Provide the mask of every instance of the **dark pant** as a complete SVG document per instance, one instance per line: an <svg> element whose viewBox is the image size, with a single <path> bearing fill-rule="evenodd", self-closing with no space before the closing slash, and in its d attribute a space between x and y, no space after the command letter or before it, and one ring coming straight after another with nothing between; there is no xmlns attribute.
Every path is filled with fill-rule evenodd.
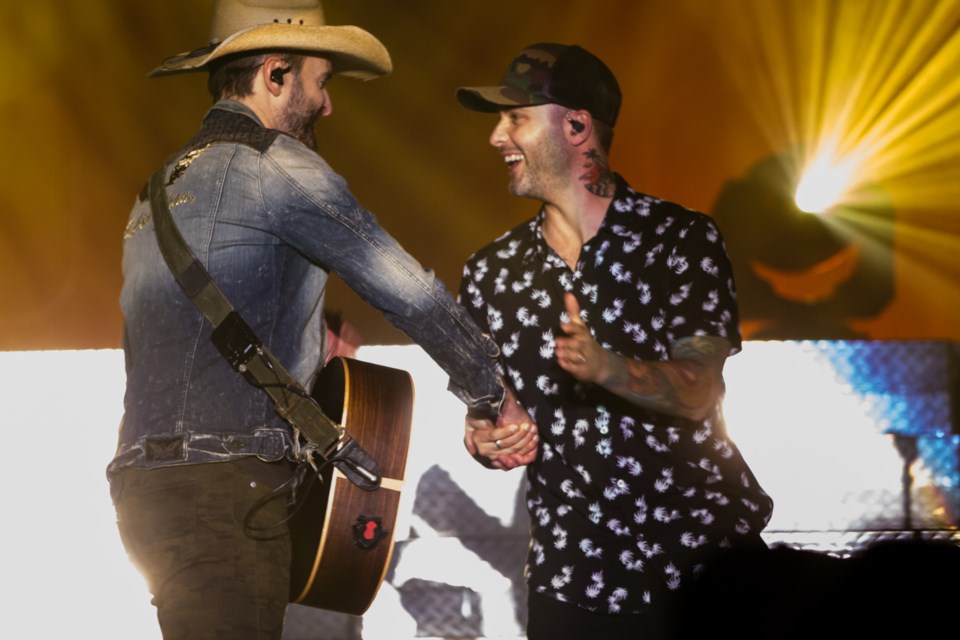
<svg viewBox="0 0 960 640"><path fill-rule="evenodd" d="M671 637L666 626L666 613L652 612L648 614L620 615L604 615L590 612L568 603L562 602L538 593L528 593L528 613L527 640L661 640Z"/></svg>
<svg viewBox="0 0 960 640"><path fill-rule="evenodd" d="M115 481L115 504L120 535L129 557L145 577L165 640L281 639L285 609L289 601L291 548L285 526L276 530L283 534L271 540L254 540L244 533L243 522L252 505L290 477L294 467L287 463L265 463L252 457L238 461L178 466L146 470L126 470ZM267 502L257 513L255 525L263 527L280 521L286 516L286 502L283 498Z"/></svg>

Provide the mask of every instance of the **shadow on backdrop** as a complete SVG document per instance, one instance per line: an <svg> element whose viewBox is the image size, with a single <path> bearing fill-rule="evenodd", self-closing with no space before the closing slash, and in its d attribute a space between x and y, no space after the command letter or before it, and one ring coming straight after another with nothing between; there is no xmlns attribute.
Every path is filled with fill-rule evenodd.
<svg viewBox="0 0 960 640"><path fill-rule="evenodd" d="M758 161L743 177L725 183L711 212L723 232L733 265L746 339L858 339L867 338L854 328L850 321L870 319L884 310L894 298L893 252L894 210L882 191L875 185L859 191L855 202L842 204L820 215L803 212L794 201L802 152L794 148Z"/></svg>

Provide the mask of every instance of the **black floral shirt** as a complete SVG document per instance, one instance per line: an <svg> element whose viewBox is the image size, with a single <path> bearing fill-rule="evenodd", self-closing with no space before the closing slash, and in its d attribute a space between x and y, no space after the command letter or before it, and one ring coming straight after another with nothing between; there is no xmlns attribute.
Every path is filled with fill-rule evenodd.
<svg viewBox="0 0 960 640"><path fill-rule="evenodd" d="M709 216L634 191L617 175L617 193L596 236L583 246L576 269L571 270L542 238L543 212L489 244L467 260L459 300L500 345L502 371L538 425L541 443L537 460L527 467L527 503L531 521L532 540L526 570L531 589L603 614L639 613L695 574L706 555L739 543L755 542L771 515L773 505L726 434L719 415L700 423L649 412L596 386L581 384L557 365L554 352L560 323L567 320L562 298L565 291L574 291L592 336L607 349L639 360L667 360L671 343L687 336L706 335L726 337L739 352L741 340L732 272L719 229Z"/></svg>

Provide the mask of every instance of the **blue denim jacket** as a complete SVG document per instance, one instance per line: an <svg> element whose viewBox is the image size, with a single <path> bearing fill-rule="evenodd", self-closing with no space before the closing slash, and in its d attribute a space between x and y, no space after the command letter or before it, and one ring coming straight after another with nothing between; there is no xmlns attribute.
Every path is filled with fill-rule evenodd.
<svg viewBox="0 0 960 640"><path fill-rule="evenodd" d="M266 131L251 110L236 101L219 101L206 116L200 135L166 165L170 211L183 236L231 303L292 376L308 388L321 360L325 335L322 321L325 286L331 271L416 342L451 376L450 390L471 408L496 411L504 393L495 369L496 345L455 302L442 283L404 250L352 196L344 180L316 153L287 135L267 135L265 145L224 142L221 129L238 127L263 141ZM275 413L267 394L249 384L229 366L210 340L211 326L179 287L159 252L149 201L142 193L132 210L124 238L122 306L127 382L117 453L108 467L109 478L122 468L210 462L254 455L270 461L294 455L291 428Z"/></svg>

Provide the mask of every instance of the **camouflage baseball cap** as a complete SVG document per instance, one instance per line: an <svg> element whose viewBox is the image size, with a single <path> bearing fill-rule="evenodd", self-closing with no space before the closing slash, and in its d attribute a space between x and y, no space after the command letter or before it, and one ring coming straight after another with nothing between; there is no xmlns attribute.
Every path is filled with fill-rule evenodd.
<svg viewBox="0 0 960 640"><path fill-rule="evenodd" d="M457 90L457 98L464 107L479 112L494 112L515 107L556 103L572 109L588 110L594 118L611 126L615 125L621 102L621 92L615 76L600 59L579 46L550 43L541 43L527 46L511 63L499 86L485 87L462 87Z"/></svg>

